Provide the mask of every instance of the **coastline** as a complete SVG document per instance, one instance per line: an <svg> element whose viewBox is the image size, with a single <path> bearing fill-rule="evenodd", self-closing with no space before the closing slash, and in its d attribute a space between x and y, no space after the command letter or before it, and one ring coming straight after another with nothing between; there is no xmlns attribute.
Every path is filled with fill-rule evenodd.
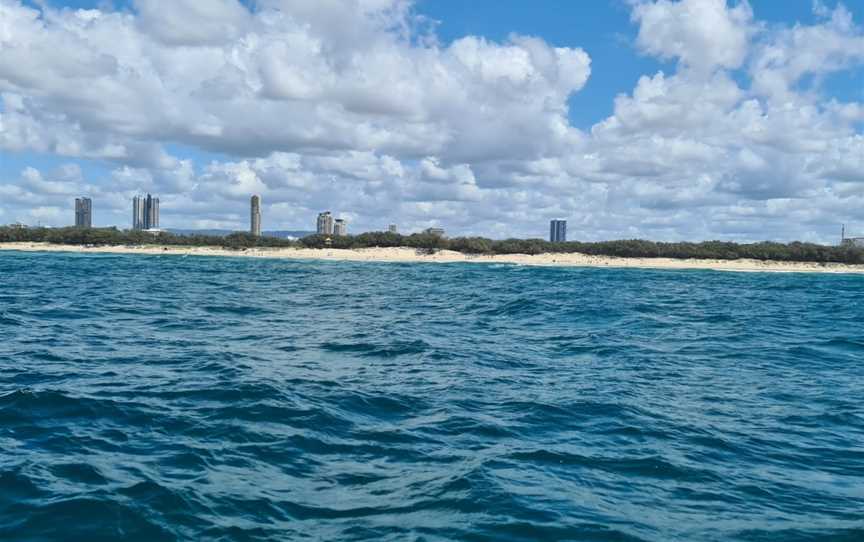
<svg viewBox="0 0 864 542"><path fill-rule="evenodd" d="M665 258L626 258L607 256L595 256L577 253L553 254L472 255L446 250L431 254L423 254L412 248L317 249L297 248L253 248L242 250L232 250L216 247L163 246L157 245L135 246L88 246L25 242L15 243L0 243L0 250L11 250L29 252L56 252L160 255L242 257L286 259L309 259L366 262L399 263L493 263L541 266L667 269L693 269L740 272L800 272L864 274L864 265L853 265L837 263L793 262L748 260L675 259Z"/></svg>

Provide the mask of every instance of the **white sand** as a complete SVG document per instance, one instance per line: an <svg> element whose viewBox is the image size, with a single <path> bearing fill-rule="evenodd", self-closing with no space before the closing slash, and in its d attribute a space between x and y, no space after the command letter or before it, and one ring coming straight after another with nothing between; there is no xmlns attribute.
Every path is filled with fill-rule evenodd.
<svg viewBox="0 0 864 542"><path fill-rule="evenodd" d="M0 250L55 252L143 254L211 256L232 256L270 258L389 262L422 262L451 263L455 262L500 263L547 266L604 267L670 269L706 269L724 271L759 272L810 272L833 273L864 273L864 265L828 264L748 260L673 259L663 258L622 258L581 254L501 255L468 255L453 251L440 251L433 255L423 254L412 248L372 248L352 250L329 249L261 248L235 251L212 247L169 247L153 245L143 246L117 246L91 247L24 242L20 243L0 243Z"/></svg>

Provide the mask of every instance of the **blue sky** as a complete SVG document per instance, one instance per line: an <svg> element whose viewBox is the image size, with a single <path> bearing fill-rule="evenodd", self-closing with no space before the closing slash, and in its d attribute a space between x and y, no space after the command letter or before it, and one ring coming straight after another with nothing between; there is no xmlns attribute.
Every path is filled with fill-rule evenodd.
<svg viewBox="0 0 864 542"><path fill-rule="evenodd" d="M502 40L512 33L541 36L556 46L580 46L590 54L593 64L599 67L614 66L613 70L597 69L585 87L574 99L570 117L577 126L587 128L611 114L613 97L619 93L630 92L641 75L663 69L670 70L673 64L640 54L634 45L638 28L630 20L629 3L624 0L599 0L590 4L590 9L586 9L586 3L563 0L528 1L520 0L424 0L418 6L419 11L440 22L438 32L442 39L448 41L472 34L484 36L493 40ZM812 24L816 19L813 0L750 0L756 18L770 25ZM828 94L850 99L864 99L861 68L849 73L840 74L830 79L824 89ZM864 2L853 1L844 3L858 21L864 20ZM825 6L834 6L839 2L826 2Z"/></svg>
<svg viewBox="0 0 864 542"><path fill-rule="evenodd" d="M260 0L254 10L233 0L116 3L82 0L41 2L0 0L24 22L36 9L45 24L17 24L8 44L30 56L0 62L0 111L6 132L0 154L0 223L14 220L62 225L69 219L64 201L86 191L98 199L96 224L124 226L128 213L124 201L140 190L161 193L164 221L177 227L243 227L249 190L264 194L266 228L302 229L322 206L350 220L354 231L399 222L406 230L441 225L458 234L542 236L547 218L564 215L583 238L629 237L830 240L839 221L864 225L859 177L864 119L864 3L827 1L615 0L593 2L498 0L416 0L403 12L404 0L322 1ZM65 8L101 10L89 23ZM393 30L407 24L417 32L407 44ZM275 6L286 16L277 22L265 14ZM436 50L423 40L430 29L438 44ZM23 61L34 63L30 75L20 72ZM112 19L115 9L131 16ZM211 94L218 79L222 94Z"/></svg>

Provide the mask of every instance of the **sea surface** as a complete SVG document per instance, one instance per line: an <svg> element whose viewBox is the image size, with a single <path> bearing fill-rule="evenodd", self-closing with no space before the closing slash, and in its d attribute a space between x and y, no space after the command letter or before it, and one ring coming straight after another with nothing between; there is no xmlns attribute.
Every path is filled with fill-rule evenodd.
<svg viewBox="0 0 864 542"><path fill-rule="evenodd" d="M0 252L0 541L343 540L398 541L488 540L687 541L862 541L864 528L864 276L534 267L475 264L387 264L164 256L48 254Z"/></svg>

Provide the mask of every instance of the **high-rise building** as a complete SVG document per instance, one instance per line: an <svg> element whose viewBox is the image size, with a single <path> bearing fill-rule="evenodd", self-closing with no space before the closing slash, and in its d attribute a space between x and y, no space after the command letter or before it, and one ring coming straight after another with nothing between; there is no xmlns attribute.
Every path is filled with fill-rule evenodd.
<svg viewBox="0 0 864 542"><path fill-rule="evenodd" d="M140 230L159 229L159 199L147 194L147 197L137 196L133 197L133 228Z"/></svg>
<svg viewBox="0 0 864 542"><path fill-rule="evenodd" d="M395 234L398 233L397 226L396 224L390 224L388 228L388 232L391 233Z"/></svg>
<svg viewBox="0 0 864 542"><path fill-rule="evenodd" d="M159 198L153 198L148 194L147 200L148 204L147 208L148 216L148 229L157 229L160 227L159 222Z"/></svg>
<svg viewBox="0 0 864 542"><path fill-rule="evenodd" d="M332 215L330 211L326 211L318 215L317 224L317 233L320 235L333 235L334 223Z"/></svg>
<svg viewBox="0 0 864 542"><path fill-rule="evenodd" d="M253 236L260 237L261 235L261 197L257 195L253 195L251 198L251 219L250 232Z"/></svg>
<svg viewBox="0 0 864 542"><path fill-rule="evenodd" d="M89 198L83 197L81 198L76 198L75 203L75 226L81 228L88 228L92 227L92 200Z"/></svg>
<svg viewBox="0 0 864 542"><path fill-rule="evenodd" d="M145 202L144 198L136 195L133 199L133 229L140 230L145 229L144 224L144 208Z"/></svg>
<svg viewBox="0 0 864 542"><path fill-rule="evenodd" d="M347 221L343 219L335 219L333 227L333 234L336 236L347 236Z"/></svg>
<svg viewBox="0 0 864 542"><path fill-rule="evenodd" d="M441 228L431 227L432 228L428 228L423 232L425 233L433 235L440 237L445 237L445 230Z"/></svg>
<svg viewBox="0 0 864 542"><path fill-rule="evenodd" d="M550 242L557 243L562 242L566 242L567 238L566 239L567 221L565 220L557 219L553 219L550 223Z"/></svg>

